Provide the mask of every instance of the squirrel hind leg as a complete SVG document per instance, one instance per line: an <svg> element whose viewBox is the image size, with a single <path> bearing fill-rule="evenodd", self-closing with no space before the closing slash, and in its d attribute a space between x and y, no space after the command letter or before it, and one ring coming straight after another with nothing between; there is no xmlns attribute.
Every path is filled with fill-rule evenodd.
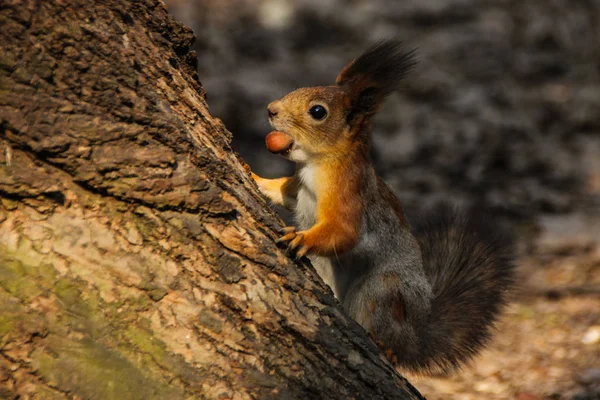
<svg viewBox="0 0 600 400"><path fill-rule="evenodd" d="M344 305L349 314L363 327L382 351L388 360L394 364L413 370L422 370L420 360L422 359L421 352L422 347L420 335L427 317L430 313L430 305L431 291L425 281L414 277L410 280L401 278L401 274L396 271L383 268L381 272L370 275L350 290L345 298Z"/></svg>

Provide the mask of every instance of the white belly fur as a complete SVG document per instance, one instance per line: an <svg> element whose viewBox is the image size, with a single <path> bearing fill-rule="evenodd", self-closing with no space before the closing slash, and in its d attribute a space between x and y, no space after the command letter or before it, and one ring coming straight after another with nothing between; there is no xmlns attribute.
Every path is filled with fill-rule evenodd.
<svg viewBox="0 0 600 400"><path fill-rule="evenodd" d="M313 226L316 222L316 211L317 199L315 187L315 168L309 164L302 167L298 170L298 174L301 184L298 193L295 214L296 222L301 230L306 230ZM336 286L335 282L334 267L329 257L309 256L310 260L320 276L332 289L337 298Z"/></svg>

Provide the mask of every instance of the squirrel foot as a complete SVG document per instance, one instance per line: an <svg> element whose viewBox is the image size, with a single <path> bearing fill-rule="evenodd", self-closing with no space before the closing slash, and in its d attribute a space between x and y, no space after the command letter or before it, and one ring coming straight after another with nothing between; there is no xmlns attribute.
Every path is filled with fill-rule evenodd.
<svg viewBox="0 0 600 400"><path fill-rule="evenodd" d="M382 341L377 339L377 338L372 332L368 332L368 335L371 340L378 346L383 353L387 360L395 367L399 366L399 361L397 355L396 355L394 350L385 345L386 344Z"/></svg>
<svg viewBox="0 0 600 400"><path fill-rule="evenodd" d="M305 256L309 249L306 245L303 244L304 238L303 232L297 232L295 227L288 226L283 228L284 235L277 240L277 244L283 244L287 243L287 248L286 252L295 253L296 260Z"/></svg>

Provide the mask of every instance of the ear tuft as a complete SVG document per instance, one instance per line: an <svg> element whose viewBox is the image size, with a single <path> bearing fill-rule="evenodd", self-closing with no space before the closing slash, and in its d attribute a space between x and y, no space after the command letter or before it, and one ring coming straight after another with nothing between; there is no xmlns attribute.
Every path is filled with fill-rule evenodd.
<svg viewBox="0 0 600 400"><path fill-rule="evenodd" d="M401 41L393 40L387 40L373 46L360 56L345 67L336 79L337 85L349 94L354 104L354 108L351 118L361 113L364 117L373 114L386 96L399 89L401 81L416 64L415 50L404 51Z"/></svg>
<svg viewBox="0 0 600 400"><path fill-rule="evenodd" d="M352 86L358 83L369 84L388 94L398 89L401 81L416 64L415 50L407 51L403 49L402 42L395 40L387 40L379 43L373 46L356 59L346 66L337 78L336 82L338 86Z"/></svg>

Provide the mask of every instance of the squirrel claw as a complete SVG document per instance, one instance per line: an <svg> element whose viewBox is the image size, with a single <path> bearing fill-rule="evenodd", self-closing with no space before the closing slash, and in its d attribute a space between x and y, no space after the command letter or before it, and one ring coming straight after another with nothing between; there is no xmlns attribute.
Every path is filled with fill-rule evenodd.
<svg viewBox="0 0 600 400"><path fill-rule="evenodd" d="M276 243L279 244L286 243L291 241L296 237L296 233L295 232L292 232L288 233L276 240Z"/></svg>
<svg viewBox="0 0 600 400"><path fill-rule="evenodd" d="M308 247L303 244L304 238L304 234L297 232L295 227L284 227L283 230L284 235L277 240L276 243L281 244L287 243L286 254L290 255L295 253L295 258L299 259L305 256L309 249Z"/></svg>
<svg viewBox="0 0 600 400"><path fill-rule="evenodd" d="M281 230L282 233L286 234L295 232L297 228L293 226L285 226L287 227L283 227Z"/></svg>
<svg viewBox="0 0 600 400"><path fill-rule="evenodd" d="M308 247L303 245L297 250L296 255L296 259L300 259L304 257L308 251Z"/></svg>
<svg viewBox="0 0 600 400"><path fill-rule="evenodd" d="M296 250L302 243L304 238L304 235L300 233L296 233L294 238L289 242L288 248L292 250Z"/></svg>

